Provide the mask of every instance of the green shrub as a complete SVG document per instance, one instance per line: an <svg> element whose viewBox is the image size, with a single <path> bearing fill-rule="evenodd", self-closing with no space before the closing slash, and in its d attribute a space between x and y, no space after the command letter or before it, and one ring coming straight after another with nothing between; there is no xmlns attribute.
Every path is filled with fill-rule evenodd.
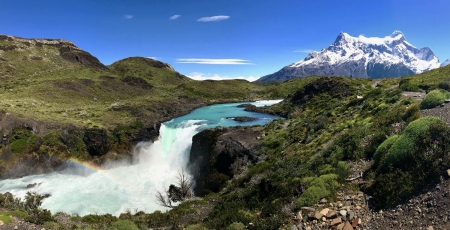
<svg viewBox="0 0 450 230"><path fill-rule="evenodd" d="M306 206L311 206L316 203L322 198L329 198L335 194L336 190L339 186L339 184L337 181L339 175L333 174L327 174L319 177L313 180L310 185L297 200L297 207ZM308 182L310 179L308 177Z"/></svg>
<svg viewBox="0 0 450 230"><path fill-rule="evenodd" d="M20 153L24 152L27 147L27 139L20 139L13 141L11 144L11 151L14 153Z"/></svg>
<svg viewBox="0 0 450 230"><path fill-rule="evenodd" d="M440 123L444 123L441 119L434 117L423 117L419 119L412 122L406 127L404 132L401 136L397 138L388 151L385 159L383 163L383 168L386 169L389 165L393 165L395 167L400 167L403 161L410 157L411 157L412 151L416 144L415 139L420 135L424 133L429 129L432 124Z"/></svg>
<svg viewBox="0 0 450 230"><path fill-rule="evenodd" d="M185 228L185 230L207 230L207 228L200 224L196 224L194 225L190 225Z"/></svg>
<svg viewBox="0 0 450 230"><path fill-rule="evenodd" d="M378 147L373 157L374 159L374 164L377 165L378 165L382 156L387 153L387 152L395 141L397 140L399 136L398 135L394 135L392 136L391 136L387 139L381 144Z"/></svg>
<svg viewBox="0 0 450 230"><path fill-rule="evenodd" d="M441 81L438 85L439 88L442 89L449 91L450 91L450 80L445 80Z"/></svg>
<svg viewBox="0 0 450 230"><path fill-rule="evenodd" d="M110 230L139 230L139 228L132 222L128 220L119 220L115 222L107 229Z"/></svg>
<svg viewBox="0 0 450 230"><path fill-rule="evenodd" d="M239 222L235 222L231 224L225 229L228 230L242 230L246 229L245 225Z"/></svg>
<svg viewBox="0 0 450 230"><path fill-rule="evenodd" d="M411 83L410 80L410 79L403 78L403 80L402 78L399 84L399 88L404 91L410 91L419 92L420 90L418 86Z"/></svg>
<svg viewBox="0 0 450 230"><path fill-rule="evenodd" d="M448 98L448 92L441 90L433 90L427 94L424 99L421 103L421 109L428 109L433 108L440 105L440 104L444 103L445 99Z"/></svg>

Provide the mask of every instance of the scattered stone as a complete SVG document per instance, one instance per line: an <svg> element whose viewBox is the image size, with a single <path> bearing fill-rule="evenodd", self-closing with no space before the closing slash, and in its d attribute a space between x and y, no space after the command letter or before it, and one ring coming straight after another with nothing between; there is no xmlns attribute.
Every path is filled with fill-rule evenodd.
<svg viewBox="0 0 450 230"><path fill-rule="evenodd" d="M330 211L326 214L327 219L328 218L335 218L337 215L336 211L332 210Z"/></svg>
<svg viewBox="0 0 450 230"><path fill-rule="evenodd" d="M299 211L297 214L297 219L301 222L303 219L302 211Z"/></svg>
<svg viewBox="0 0 450 230"><path fill-rule="evenodd" d="M431 226L430 226L426 229L429 230L433 230L435 229Z"/></svg>
<svg viewBox="0 0 450 230"><path fill-rule="evenodd" d="M345 225L345 223L342 223L338 225L336 229L339 230L343 230L343 229Z"/></svg>
<svg viewBox="0 0 450 230"><path fill-rule="evenodd" d="M330 210L329 208L326 208L321 211L319 212L324 216L326 216Z"/></svg>
<svg viewBox="0 0 450 230"><path fill-rule="evenodd" d="M0 226L3 226L4 224L4 222L0 220Z"/></svg>
<svg viewBox="0 0 450 230"><path fill-rule="evenodd" d="M325 198L322 198L320 201L320 203L324 204L328 202L329 201Z"/></svg>
<svg viewBox="0 0 450 230"><path fill-rule="evenodd" d="M315 209L310 207L301 207L301 210L309 213L310 212L315 212Z"/></svg>
<svg viewBox="0 0 450 230"><path fill-rule="evenodd" d="M357 219L353 220L352 224L351 224L353 228L356 228L358 226L360 219L359 218L355 218Z"/></svg>
<svg viewBox="0 0 450 230"><path fill-rule="evenodd" d="M343 230L353 230L353 228L351 224L347 221L346 220L344 227L343 225Z"/></svg>
<svg viewBox="0 0 450 230"><path fill-rule="evenodd" d="M330 225L333 226L337 225L341 223L342 223L342 221L340 217L336 218L332 220Z"/></svg>
<svg viewBox="0 0 450 230"><path fill-rule="evenodd" d="M63 117L67 117L69 115L65 112L63 113L62 114Z"/></svg>
<svg viewBox="0 0 450 230"><path fill-rule="evenodd" d="M18 228L18 226L16 226L15 225L14 230L17 230Z"/></svg>
<svg viewBox="0 0 450 230"><path fill-rule="evenodd" d="M297 226L293 225L290 227L290 230L298 230Z"/></svg>
<svg viewBox="0 0 450 230"><path fill-rule="evenodd" d="M341 216L346 216L347 215L347 211L345 210L340 210L339 213Z"/></svg>
<svg viewBox="0 0 450 230"><path fill-rule="evenodd" d="M319 212L318 213L317 211L313 213L312 211L309 216L309 217L314 220L320 220L323 216L323 214Z"/></svg>
<svg viewBox="0 0 450 230"><path fill-rule="evenodd" d="M350 221L354 218L355 213L353 211L349 211L348 213L348 217Z"/></svg>

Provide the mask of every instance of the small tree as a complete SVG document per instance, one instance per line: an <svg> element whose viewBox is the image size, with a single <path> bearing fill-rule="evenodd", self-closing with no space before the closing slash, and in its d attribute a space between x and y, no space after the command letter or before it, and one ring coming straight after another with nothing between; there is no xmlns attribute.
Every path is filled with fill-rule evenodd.
<svg viewBox="0 0 450 230"><path fill-rule="evenodd" d="M174 208L173 203L179 202L183 202L193 197L192 185L193 187L193 182L188 174L184 170L178 173L177 178L176 185L172 184L170 185L168 190L164 194L160 191L156 191L156 201L159 205L170 208Z"/></svg>

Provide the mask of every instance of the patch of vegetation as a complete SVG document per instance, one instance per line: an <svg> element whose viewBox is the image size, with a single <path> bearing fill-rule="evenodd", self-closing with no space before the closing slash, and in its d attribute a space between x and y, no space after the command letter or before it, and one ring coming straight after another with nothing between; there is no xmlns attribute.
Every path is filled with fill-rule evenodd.
<svg viewBox="0 0 450 230"><path fill-rule="evenodd" d="M416 136L409 136L412 140L412 147L409 148L408 157L403 157L401 164L389 164L389 159L382 155L380 166L375 166L369 174L368 178L371 183L367 186L367 191L371 193L377 198L378 204L381 208L394 206L415 194L434 187L439 181L442 174L447 170L450 165L450 160L448 154L450 147L449 140L450 128L443 122L433 122L430 124L422 124L422 127L415 127ZM395 143L401 140L400 138L408 135L406 130ZM420 124L414 122L409 125L417 126ZM421 121L424 117L416 121L426 123L426 121ZM388 167L382 167L388 164Z"/></svg>
<svg viewBox="0 0 450 230"><path fill-rule="evenodd" d="M427 94L421 104L421 109L430 109L440 105L444 103L445 99L450 98L450 92L443 90L433 90Z"/></svg>

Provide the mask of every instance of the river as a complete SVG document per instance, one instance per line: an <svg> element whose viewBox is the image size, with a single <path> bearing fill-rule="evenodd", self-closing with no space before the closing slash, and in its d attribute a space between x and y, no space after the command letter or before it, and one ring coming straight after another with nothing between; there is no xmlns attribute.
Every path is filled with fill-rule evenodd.
<svg viewBox="0 0 450 230"><path fill-rule="evenodd" d="M279 117L271 115L249 112L237 107L240 103L227 103L201 107L184 116L178 117L161 125L158 141L139 143L133 151L133 165L123 162L111 162L104 166L110 169L100 169L94 166L71 160L72 167L64 171L47 174L26 176L22 178L4 180L0 181L0 193L9 192L18 197L23 198L28 191L52 195L43 200L42 208L48 209L54 213L61 211L74 215L101 214L109 213L116 216L123 212L129 211L133 213L137 211L150 212L167 209L155 203L155 192L167 189L170 184L174 182L179 170L185 169L188 162L192 138L195 134L205 129L218 126L257 125L263 125ZM246 116L258 118L257 120L248 122L237 122L227 117ZM279 100L250 102L256 106L272 105L279 102ZM31 188L26 187L30 184L37 184Z"/></svg>

